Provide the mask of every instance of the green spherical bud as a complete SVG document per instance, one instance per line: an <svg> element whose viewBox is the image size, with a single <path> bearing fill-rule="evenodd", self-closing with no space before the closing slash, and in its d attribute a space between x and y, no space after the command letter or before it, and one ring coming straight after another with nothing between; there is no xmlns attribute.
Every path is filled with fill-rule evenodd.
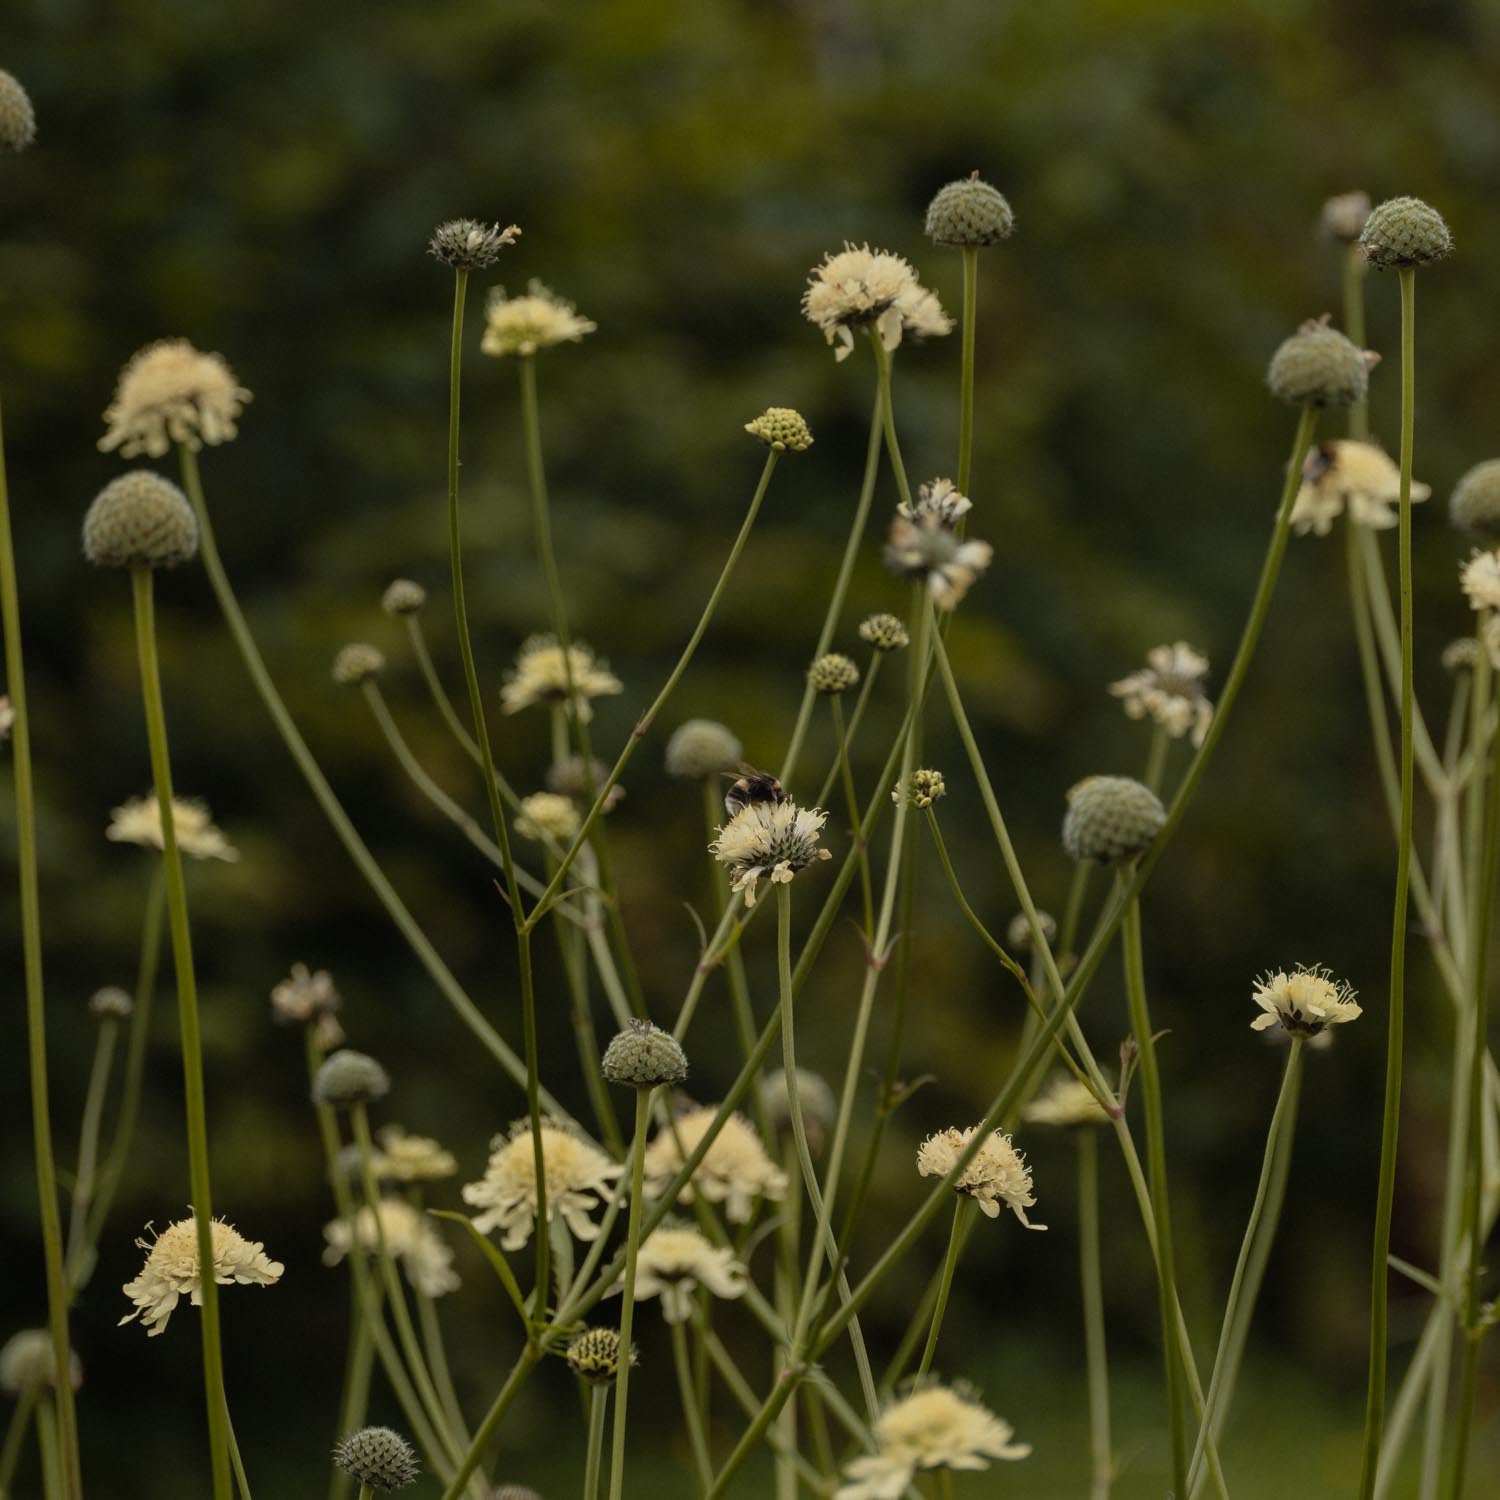
<svg viewBox="0 0 1500 1500"><path fill-rule="evenodd" d="M1450 499L1450 519L1458 529L1489 542L1500 541L1500 459L1483 461L1466 472L1457 483Z"/></svg>
<svg viewBox="0 0 1500 1500"><path fill-rule="evenodd" d="M1007 946L1017 952L1029 952L1033 946L1033 934L1030 921L1023 911L1014 915L1007 927ZM1055 919L1047 912L1039 910L1037 914L1042 933L1049 947L1056 941L1057 930Z"/></svg>
<svg viewBox="0 0 1500 1500"><path fill-rule="evenodd" d="M837 1118L837 1100L829 1084L820 1075L798 1067L796 1074L798 1099L810 1154L816 1157L821 1154L826 1135ZM768 1074L759 1085L759 1098L769 1129L783 1137L791 1131L791 1104L786 1071L778 1069Z"/></svg>
<svg viewBox="0 0 1500 1500"><path fill-rule="evenodd" d="M428 596L422 585L410 579L401 578L393 581L384 592L382 599L382 608L386 613L394 615L406 615L418 613L425 605Z"/></svg>
<svg viewBox="0 0 1500 1500"><path fill-rule="evenodd" d="M347 1108L355 1105L372 1103L384 1097L390 1090L390 1079L384 1068L372 1057L351 1049L340 1049L323 1062L313 1079L311 1097L315 1103L336 1108Z"/></svg>
<svg viewBox="0 0 1500 1500"><path fill-rule="evenodd" d="M857 665L847 656L837 653L828 653L816 659L809 670L808 679L815 691L821 694L836 696L847 691L858 683L860 675Z"/></svg>
<svg viewBox="0 0 1500 1500"><path fill-rule="evenodd" d="M892 792L892 800L898 804L904 800L911 806L921 809L929 808L946 794L945 780L941 772L930 768L922 768L912 772L904 783L900 783Z"/></svg>
<svg viewBox="0 0 1500 1500"><path fill-rule="evenodd" d="M624 1029L617 1033L605 1051L602 1061L602 1073L607 1082L646 1089L663 1084L677 1084L685 1080L688 1073L687 1059L679 1042L669 1033L644 1020L631 1018Z"/></svg>
<svg viewBox="0 0 1500 1500"><path fill-rule="evenodd" d="M909 635L906 626L896 615L888 613L877 613L867 617L858 628L860 638L879 652L889 652L906 647L909 643Z"/></svg>
<svg viewBox="0 0 1500 1500"><path fill-rule="evenodd" d="M743 758L743 748L739 739L721 722L703 719L691 719L680 725L669 738L665 753L665 766L670 775L687 779L702 779L737 769Z"/></svg>
<svg viewBox="0 0 1500 1500"><path fill-rule="evenodd" d="M618 1372L622 1342L620 1333L616 1329L604 1327L587 1328L569 1343L565 1352L566 1361L573 1372L589 1384L602 1385L613 1382ZM635 1350L632 1345L630 1360L633 1367L637 1362Z"/></svg>
<svg viewBox="0 0 1500 1500"><path fill-rule="evenodd" d="M502 250L513 244L521 232L518 226L511 225L502 230L498 223L487 225L480 221L465 218L446 222L435 230L429 242L429 253L455 270L470 271L487 268L497 260Z"/></svg>
<svg viewBox="0 0 1500 1500"><path fill-rule="evenodd" d="M384 671L386 663L383 653L373 645L361 642L345 645L337 654L332 665L332 675L335 682L345 686L356 686L368 680L376 678Z"/></svg>
<svg viewBox="0 0 1500 1500"><path fill-rule="evenodd" d="M87 1003L90 1017L101 1020L108 1019L119 1020L128 1019L133 1013L134 1005L132 996L119 986L105 986L96 991Z"/></svg>
<svg viewBox="0 0 1500 1500"><path fill-rule="evenodd" d="M0 69L0 152L19 153L32 144L36 133L35 115L29 96L18 80L8 72Z"/></svg>
<svg viewBox="0 0 1500 1500"><path fill-rule="evenodd" d="M192 507L180 488L164 477L148 470L133 470L106 484L92 502L84 519L81 541L86 560L100 567L169 569L194 557L198 547L198 526Z"/></svg>
<svg viewBox="0 0 1500 1500"><path fill-rule="evenodd" d="M1132 858L1144 850L1160 831L1167 817L1158 795L1134 778L1114 776L1091 776L1076 784L1067 794L1068 805L1061 833L1065 849L1076 862L1114 863Z"/></svg>
<svg viewBox="0 0 1500 1500"><path fill-rule="evenodd" d="M745 425L745 430L768 446L778 451L804 452L815 441L806 422L799 412L789 408L771 407Z"/></svg>
<svg viewBox="0 0 1500 1500"><path fill-rule="evenodd" d="M977 172L970 177L946 184L932 199L926 214L925 233L938 245L958 248L991 246L1009 237L1014 229L1014 214L1007 200L996 188L980 179Z"/></svg>
<svg viewBox="0 0 1500 1500"><path fill-rule="evenodd" d="M1453 250L1452 236L1441 214L1421 200L1413 197L1400 197L1385 201L1371 211L1361 231L1359 242L1368 262L1380 269L1417 267L1443 259Z"/></svg>
<svg viewBox="0 0 1500 1500"><path fill-rule="evenodd" d="M391 1491L407 1487L417 1479L419 1471L417 1456L411 1444L392 1428L368 1425L336 1443L333 1456L335 1465L358 1483L382 1491Z"/></svg>
<svg viewBox="0 0 1500 1500"><path fill-rule="evenodd" d="M1328 326L1325 320L1305 322L1297 333L1283 342L1272 357L1266 381L1273 395L1288 404L1300 406L1347 406L1366 399L1371 359L1342 333Z"/></svg>

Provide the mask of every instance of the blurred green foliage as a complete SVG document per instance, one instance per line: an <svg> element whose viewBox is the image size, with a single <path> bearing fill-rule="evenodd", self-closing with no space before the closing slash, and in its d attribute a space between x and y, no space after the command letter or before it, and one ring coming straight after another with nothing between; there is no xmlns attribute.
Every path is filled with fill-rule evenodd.
<svg viewBox="0 0 1500 1500"><path fill-rule="evenodd" d="M442 502L449 279L422 251L434 223L461 213L520 222L526 235L496 270L512 285L539 275L600 324L586 344L543 357L539 370L559 547L577 629L605 649L628 692L599 706L596 743L619 746L694 622L759 468L741 424L768 403L800 407L819 441L779 472L761 528L693 671L633 768L610 832L652 1011L672 1017L696 955L683 900L707 905L699 800L659 772L663 733L690 713L724 717L762 764L779 759L856 490L873 380L865 357L837 366L796 307L806 268L846 238L897 249L957 308L959 258L921 240L921 210L937 185L977 167L1012 198L1019 233L982 260L975 526L997 557L951 634L961 679L1039 898L1059 908L1069 875L1055 837L1065 788L1084 773L1138 769L1148 738L1101 690L1159 641L1187 637L1225 664L1257 570L1292 424L1260 384L1269 351L1301 318L1337 308L1339 257L1312 229L1330 192L1419 193L1449 216L1459 253L1420 280L1417 471L1440 497L1418 514L1418 690L1432 720L1446 711L1439 647L1467 625L1441 500L1464 467L1496 452L1493 310L1499 306L1500 11L1480 0L1426 0L1376 11L1348 0L935 0L584 0L329 0L315 9L281 0L9 0L1 59L35 98L39 145L0 166L0 363L36 725L57 1130L68 1161L92 1043L83 1001L102 982L130 982L149 860L101 839L109 808L148 784L124 582L85 571L75 541L84 506L119 466L94 450L116 368L144 341L177 333L225 354L255 395L237 442L204 462L221 543L275 674L352 813L452 965L505 1034L519 1038L511 943L486 869L421 805L327 665L344 641L368 636L390 652L394 709L434 776L478 809L474 780L430 711L379 591L397 573L428 584L433 645L454 686ZM1337 539L1294 544L1259 661L1203 794L1154 882L1145 918L1190 1319L1210 1339L1252 1188L1278 1063L1250 1034L1249 983L1265 966L1324 961L1363 991L1370 1017L1313 1064L1289 1202L1228 1454L1238 1496L1283 1496L1294 1451L1300 1496L1348 1493L1363 1378L1366 1256L1378 1137L1391 842L1373 770ZM160 588L168 703L179 788L208 797L244 862L193 870L218 1206L288 1265L282 1286L225 1295L233 1411L263 1494L321 1495L344 1349L346 1279L317 1263L327 1205L297 1037L269 1026L268 990L295 959L335 971L352 1039L395 1065L391 1118L443 1138L477 1176L489 1135L521 1111L520 1093L484 1063L345 861L259 709L196 569ZM113 1500L203 1493L192 1315L157 1342L115 1327L141 1224L182 1214L187 1181L169 987L163 993L139 1146L78 1318L86 1472ZM1067 1143L1029 1138L1046 1238L982 1224L956 1290L941 1366L972 1377L1038 1451L1031 1469L967 1482L964 1493L1079 1494L1084 1423ZM934 1074L889 1136L862 1265L918 1194L910 1151L921 1131L976 1115L1013 1052L1019 997L964 930L924 848L905 1072ZM514 370L477 354L477 308L470 324L463 456L471 611L488 686L546 611L526 518ZM1142 1235L1115 1163L1107 1157L1107 1286L1128 1496L1162 1492L1151 1283ZM1395 1252L1430 1265L1444 1141L1449 1008L1415 947ZM0 1329L41 1318L14 922L4 924ZM898 418L914 475L947 472L956 437L956 339L899 355ZM564 1372L544 1371L506 1428L515 1476L568 1492L583 1433ZM944 821L975 906L1002 926L1013 905L941 710L928 755L949 772ZM452 1319L458 1382L477 1411L511 1356L514 1332L479 1260L462 1247L464 1322ZM852 932L838 930L801 1006L808 1064L841 1070L862 957ZM583 1108L559 976L546 952L542 1048L550 1083ZM734 1074L726 1005L717 986L692 1037L696 1091L708 1099ZM892 1335L942 1252L937 1233L870 1309L876 1337ZM502 764L529 791L546 761L543 722L503 721ZM658 1431L674 1421L664 1342L648 1322L640 1410ZM842 648L863 611L901 606L871 542L857 572ZM1126 1021L1110 974L1090 993L1084 1024L1106 1058ZM1477 1462L1500 1474L1493 1361L1483 1375ZM1372 278L1370 342L1394 356L1395 284ZM896 719L894 671L866 740L866 779ZM1375 431L1395 436L1394 357L1373 383ZM1397 1368L1427 1299L1396 1285ZM764 932L750 954L758 1006L773 1003Z"/></svg>

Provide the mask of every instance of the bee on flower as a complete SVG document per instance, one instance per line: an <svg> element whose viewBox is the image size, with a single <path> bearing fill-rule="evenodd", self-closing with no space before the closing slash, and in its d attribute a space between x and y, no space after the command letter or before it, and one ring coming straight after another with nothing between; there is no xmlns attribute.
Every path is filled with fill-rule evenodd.
<svg viewBox="0 0 1500 1500"><path fill-rule="evenodd" d="M732 890L744 893L747 907L755 904L758 882L764 877L774 884L789 883L795 874L815 862L831 859L831 851L821 847L818 838L828 815L821 809L801 809L789 797L778 801L751 801L742 806L718 832L718 837L709 847L715 857L730 873Z"/></svg>

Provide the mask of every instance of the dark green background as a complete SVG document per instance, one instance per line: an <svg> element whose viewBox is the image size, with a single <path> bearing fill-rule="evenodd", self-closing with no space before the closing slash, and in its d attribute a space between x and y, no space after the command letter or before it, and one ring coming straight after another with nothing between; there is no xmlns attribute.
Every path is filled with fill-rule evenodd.
<svg viewBox="0 0 1500 1500"><path fill-rule="evenodd" d="M1069 874L1055 838L1064 789L1084 773L1138 769L1149 738L1102 691L1158 641L1187 636L1225 666L1258 568L1292 423L1261 386L1268 353L1304 317L1337 308L1339 258L1313 231L1329 192L1419 193L1448 215L1458 253L1420 279L1417 471L1440 497L1417 516L1418 690L1431 719L1445 712L1440 646L1468 624L1441 502L1464 467L1495 452L1494 309L1500 305L1500 12L1488 4L1077 0L950 3L384 0L10 0L0 62L28 85L41 123L36 149L0 163L0 365L34 704L57 1128L68 1161L93 1037L82 1005L99 983L129 981L148 859L102 840L109 807L149 784L124 581L85 569L76 534L87 500L120 466L94 450L117 367L144 341L177 333L225 354L255 396L237 441L204 461L219 536L275 675L353 814L461 978L518 1045L512 948L485 869L413 798L357 700L327 678L338 645L365 635L392 651L391 700L434 774L477 809L474 781L431 715L378 593L399 572L430 585L433 645L454 687L442 493L449 277L422 252L433 224L460 213L521 223L526 235L496 270L513 287L540 275L600 324L597 335L539 361L559 550L577 628L605 648L628 691L600 706L597 741L618 746L688 633L759 469L741 424L768 403L799 406L819 441L782 468L737 582L662 727L699 712L728 719L759 763L779 760L856 488L873 375L864 354L838 367L796 306L807 268L846 238L905 252L956 310L958 257L922 240L921 210L942 182L979 167L1014 203L1017 237L983 259L974 523L997 557L951 636L966 695L1040 900L1058 906ZM1249 1200L1279 1063L1249 1032L1251 979L1267 966L1323 961L1358 986L1371 1014L1312 1066L1292 1190L1226 1462L1241 1496L1347 1492L1357 1457L1393 854L1367 744L1337 538L1294 544L1261 655L1204 792L1153 885L1145 934L1167 1086L1185 1301L1208 1344ZM282 1286L224 1297L233 1407L260 1494L321 1495L344 1346L346 1282L317 1263L327 1206L296 1036L268 1025L268 989L298 958L336 972L352 1039L397 1064L389 1117L443 1138L476 1177L489 1134L520 1112L519 1092L484 1063L351 870L259 710L197 570L160 588L168 706L180 789L207 796L245 861L190 871L204 995L216 1203L288 1265ZM205 1481L192 1314L180 1311L162 1340L116 1327L142 1224L181 1216L188 1187L168 989L134 1164L77 1319L86 1468L96 1495L201 1496ZM939 1364L972 1378L1038 1451L1026 1466L962 1481L961 1494L1078 1495L1083 1407L1067 1143L1030 1137L1044 1237L984 1223L963 1270ZM909 1151L922 1130L975 1117L1011 1056L1018 998L963 929L925 859L907 1072L938 1075L893 1130L860 1265L919 1197ZM481 357L471 303L464 471L471 611L488 684L546 613L526 519L514 369ZM654 1013L672 1018L695 957L683 901L706 899L698 799L660 774L661 733L644 745L611 836ZM1107 1288L1127 1497L1163 1491L1153 1295L1139 1222L1106 1152ZM1430 1265L1444 1141L1449 1007L1415 944L1395 1251ZM41 1316L15 921L4 924L0 1331ZM509 1472L559 1496L575 1489L583 1435L566 1377L549 1368L508 1424ZM958 352L953 339L898 357L899 424L915 475L952 469ZM514 1327L468 1249L452 1320L460 1385L477 1411L513 1354ZM949 772L944 819L975 905L1000 924L1014 906L941 711L929 757ZM840 1069L861 971L856 941L841 928L803 1001L805 1060ZM1376 433L1396 432L1395 283L1370 284ZM638 1404L642 1445L676 1431L666 1340L647 1316ZM541 977L548 1079L582 1108L560 979L548 956ZM691 1040L701 1098L733 1075L725 998L716 984ZM874 1337L890 1339L942 1251L937 1231L870 1309ZM524 790L540 781L546 727L532 715L503 725L502 764ZM1084 1022L1105 1057L1126 1025L1111 973L1090 994ZM850 614L901 604L871 544L856 577ZM1495 1473L1497 1388L1486 1360L1476 1463ZM1397 1284L1392 1319L1398 1369L1426 1300ZM763 931L750 946L760 1008L771 1005ZM893 727L894 672L875 727Z"/></svg>

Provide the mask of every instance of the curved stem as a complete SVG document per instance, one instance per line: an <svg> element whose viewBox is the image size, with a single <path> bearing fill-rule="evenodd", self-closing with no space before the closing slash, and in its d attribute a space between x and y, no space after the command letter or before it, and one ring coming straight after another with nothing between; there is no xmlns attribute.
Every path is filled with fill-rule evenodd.
<svg viewBox="0 0 1500 1500"><path fill-rule="evenodd" d="M963 1233L966 1211L972 1207L974 1201L962 1194L957 1194L947 1249L934 1300L930 1327L915 1379L917 1385L921 1384L930 1371L951 1290L952 1283L964 1237Z"/></svg>
<svg viewBox="0 0 1500 1500"><path fill-rule="evenodd" d="M1079 1226L1080 1276L1087 1369L1091 1471L1089 1500L1108 1500L1114 1471L1111 1436L1109 1384L1101 1269L1098 1187L1098 1140L1094 1127L1075 1128L1078 1154L1077 1175Z"/></svg>
<svg viewBox="0 0 1500 1500"><path fill-rule="evenodd" d="M629 1353L631 1349L638 1256L642 1235L642 1224L645 1145L649 1125L650 1089L637 1089L632 1153L630 1198L619 1329L621 1354L615 1384L615 1409L612 1434L609 1500L622 1500L623 1490L628 1393L631 1363Z"/></svg>

